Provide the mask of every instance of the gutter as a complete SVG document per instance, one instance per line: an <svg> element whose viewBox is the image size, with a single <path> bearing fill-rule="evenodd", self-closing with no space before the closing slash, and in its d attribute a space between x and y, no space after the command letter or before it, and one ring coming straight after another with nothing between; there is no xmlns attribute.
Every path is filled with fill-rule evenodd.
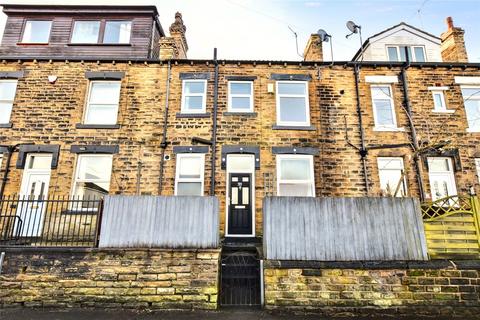
<svg viewBox="0 0 480 320"><path fill-rule="evenodd" d="M212 133L212 137L211 142L212 144L211 173L210 195L214 197L215 191L215 181L216 159L216 147L217 125L218 98L218 88L219 66L217 58L217 48L214 48L214 66L215 64L214 73L214 90L213 113L212 118L213 124Z"/></svg>
<svg viewBox="0 0 480 320"><path fill-rule="evenodd" d="M161 195L163 190L163 182L165 155L165 150L168 145L167 138L168 119L169 99L170 90L171 72L171 63L172 62L168 61L167 73L166 88L165 105L164 118L163 127L162 140L160 145L161 149L160 167L159 184L158 194Z"/></svg>

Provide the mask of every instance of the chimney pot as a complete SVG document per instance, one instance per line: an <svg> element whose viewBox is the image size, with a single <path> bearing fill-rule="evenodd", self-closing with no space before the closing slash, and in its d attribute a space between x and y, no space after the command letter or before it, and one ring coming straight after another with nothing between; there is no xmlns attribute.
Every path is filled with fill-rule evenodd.
<svg viewBox="0 0 480 320"><path fill-rule="evenodd" d="M448 30L452 30L454 26L452 16L451 18L450 16L446 18L446 22L447 24Z"/></svg>

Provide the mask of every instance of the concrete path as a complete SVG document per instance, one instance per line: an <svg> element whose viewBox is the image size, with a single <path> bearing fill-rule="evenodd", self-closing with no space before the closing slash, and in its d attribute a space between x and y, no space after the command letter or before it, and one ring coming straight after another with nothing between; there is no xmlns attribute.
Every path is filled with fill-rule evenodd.
<svg viewBox="0 0 480 320"><path fill-rule="evenodd" d="M66 310L52 309L0 309L0 320L194 320L274 320L311 320L326 320L328 319L312 315L272 314L262 311L240 310L231 310L215 312L202 312L198 311L192 312L154 312L150 313L134 311L126 311L91 309L70 309ZM408 318L387 317L377 318L370 317L366 318L339 318L335 317L334 320L343 319L367 319L371 320L404 319ZM418 320L423 319L430 319L441 320L437 317L428 317L426 318L417 317L409 319L413 319ZM468 320L464 318L461 320Z"/></svg>

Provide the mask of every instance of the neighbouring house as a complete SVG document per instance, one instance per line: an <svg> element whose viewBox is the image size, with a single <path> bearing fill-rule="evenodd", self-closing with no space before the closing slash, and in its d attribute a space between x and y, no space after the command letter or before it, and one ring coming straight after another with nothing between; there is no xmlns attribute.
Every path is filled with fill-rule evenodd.
<svg viewBox="0 0 480 320"><path fill-rule="evenodd" d="M304 61L252 61L213 59L189 59L185 24L178 12L167 37L160 24L155 6L29 6L12 4L3 6L8 18L0 54L0 140L4 231L6 244L14 237L14 244L73 244L77 246L156 247L140 236L147 233L170 249L160 253L108 253L106 266L98 256L89 257L97 281L121 280L129 289L88 287L73 292L73 300L56 300L81 305L82 294L97 296L102 303L122 292L137 298L111 301L136 307L217 307L218 275L226 275L241 262L246 267L242 284L250 289L242 295L256 298L246 304L260 304L260 274L266 277L265 305L272 307L300 305L281 282L309 284L297 290L316 291L304 277L322 277L316 268L345 269L345 277L361 277L358 264L335 265L281 264L285 260L355 260L425 260L427 245L446 238L425 238L418 202L446 200L451 209L461 205L467 220L458 228L451 250L477 257L480 252L475 204L465 205L456 200L480 191L480 64L468 62L462 31L448 19L448 29L440 38L403 23L370 37L352 61L324 62L318 35L312 35L306 47ZM308 254L309 246L290 250L280 247L284 235L290 235L285 247L297 242L326 243L318 234L333 238L344 233L352 234L351 243L366 245L341 252L344 244L323 249L333 255ZM125 266L122 272L111 271L102 279L97 276L118 259L146 259L150 255L157 271L150 273ZM377 297L377 293L362 298L366 306L405 306L415 298L408 287L403 297ZM363 229L335 217L369 208L381 208L372 220L362 222ZM321 289L324 295L304 296L317 306L342 304L342 293ZM377 257L369 237L377 234L405 241L395 247L385 246ZM306 212L316 213L319 209L335 213L330 231L315 217L300 216ZM176 236L194 234L197 226L213 236L198 243L187 237L185 244ZM456 270L471 291L478 276L466 267ZM396 265L397 269L448 268L443 264L434 266L418 263ZM241 304L241 299L233 302L220 294L220 305ZM400 280L390 269L380 281ZM431 277L423 271L413 274L403 271L406 277ZM13 294L3 304L25 303ZM147 223L136 221L132 212L148 216ZM61 260L67 271L71 266L66 252ZM159 210L169 214L164 222L155 217ZM457 285L453 296L466 306ZM332 282L342 270L324 274ZM32 259L29 253L21 252L18 261ZM229 274L222 283L235 283L235 275ZM153 282L140 288L133 285L140 280ZM267 266L259 273L262 251ZM41 298L32 298L32 305L45 305ZM304 221L310 221L314 233L305 229ZM374 271L367 270L365 276L377 277ZM6 271L15 274L18 270L12 265ZM235 296L235 287L223 288ZM424 295L419 306L430 303ZM207 211L205 220L194 220ZM428 230L447 230L435 225ZM478 292L473 305L479 307ZM71 238L80 233L88 238ZM209 269L201 269L206 259ZM133 244L128 237L139 237ZM371 234L362 232L372 226ZM373 255L358 253L364 249ZM56 228L45 230L52 223Z"/></svg>

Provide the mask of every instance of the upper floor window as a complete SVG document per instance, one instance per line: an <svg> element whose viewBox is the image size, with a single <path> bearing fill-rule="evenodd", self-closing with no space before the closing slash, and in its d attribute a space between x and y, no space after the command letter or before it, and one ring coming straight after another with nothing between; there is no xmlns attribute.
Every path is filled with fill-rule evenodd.
<svg viewBox="0 0 480 320"><path fill-rule="evenodd" d="M181 113L206 113L206 94L207 80L183 80L182 100Z"/></svg>
<svg viewBox="0 0 480 320"><path fill-rule="evenodd" d="M277 155L277 196L293 196L314 197L315 195L314 175L313 162L313 156L309 155Z"/></svg>
<svg viewBox="0 0 480 320"><path fill-rule="evenodd" d="M84 122L86 124L116 124L117 122L118 109L120 96L120 89L121 85L120 81L91 81Z"/></svg>
<svg viewBox="0 0 480 320"><path fill-rule="evenodd" d="M478 87L462 87L462 93L464 101L465 108L468 125L468 131L475 132L480 132L480 86Z"/></svg>
<svg viewBox="0 0 480 320"><path fill-rule="evenodd" d="M52 23L52 21L32 20L27 20L24 29L22 39L22 43L49 43L50 34Z"/></svg>
<svg viewBox="0 0 480 320"><path fill-rule="evenodd" d="M308 93L308 83L305 81L277 81L276 95L277 117L277 125L309 126L310 124Z"/></svg>
<svg viewBox="0 0 480 320"><path fill-rule="evenodd" d="M397 125L394 107L394 102L392 96L392 91L390 85L376 85L371 87L374 120L375 122L375 130L388 130L397 129Z"/></svg>
<svg viewBox="0 0 480 320"><path fill-rule="evenodd" d="M130 43L131 25L131 21L80 21L75 21L71 38L71 43L84 44L94 44L98 43L111 44L126 44Z"/></svg>
<svg viewBox="0 0 480 320"><path fill-rule="evenodd" d="M407 49L408 54L410 61L415 62L426 62L425 48L422 46L387 46L388 57L389 61L406 61L405 49Z"/></svg>
<svg viewBox="0 0 480 320"><path fill-rule="evenodd" d="M228 81L228 110L231 112L253 112L253 82L249 81Z"/></svg>
<svg viewBox="0 0 480 320"><path fill-rule="evenodd" d="M383 195L401 197L407 195L406 181L404 173L404 168L403 159L399 157L379 157L377 160L379 174L380 186Z"/></svg>
<svg viewBox="0 0 480 320"><path fill-rule="evenodd" d="M204 190L204 170L205 154L177 154L175 188L175 195L203 196Z"/></svg>
<svg viewBox="0 0 480 320"><path fill-rule="evenodd" d="M112 165L112 155L82 154L78 156L77 162L77 166L74 179L73 190L73 195L77 197L90 199L99 198L109 193ZM82 205L88 205L86 200Z"/></svg>
<svg viewBox="0 0 480 320"><path fill-rule="evenodd" d="M0 124L6 124L10 122L11 113L15 96L17 84L17 80L2 80L0 83Z"/></svg>

